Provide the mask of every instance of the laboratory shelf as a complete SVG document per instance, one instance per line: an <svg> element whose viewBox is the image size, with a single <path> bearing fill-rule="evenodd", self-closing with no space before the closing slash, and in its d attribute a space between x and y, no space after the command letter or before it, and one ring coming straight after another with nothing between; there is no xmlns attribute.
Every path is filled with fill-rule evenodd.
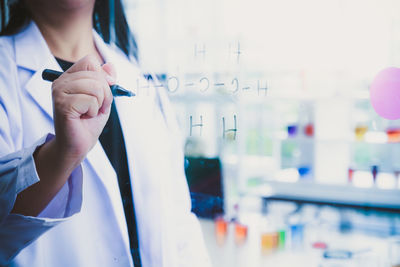
<svg viewBox="0 0 400 267"><path fill-rule="evenodd" d="M308 203L313 203L323 205L328 205L350 207L371 208L391 211L400 212L400 190L396 189L365 188L355 187L351 185L343 185L325 184L303 181L291 183L290 182L268 181L263 184L252 188L247 188L244 194L258 196L266 199L283 200Z"/></svg>

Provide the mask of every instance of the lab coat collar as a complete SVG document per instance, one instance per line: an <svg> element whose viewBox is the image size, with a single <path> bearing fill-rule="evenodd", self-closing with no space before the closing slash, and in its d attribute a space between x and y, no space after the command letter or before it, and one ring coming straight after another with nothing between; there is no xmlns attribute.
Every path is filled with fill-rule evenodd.
<svg viewBox="0 0 400 267"><path fill-rule="evenodd" d="M33 72L32 76L24 86L27 91L50 119L53 120L53 111L51 93L51 83L42 79L41 74L43 69L47 68L61 71L61 68L56 61L36 24L32 21L23 31L14 36L16 59L16 63L18 67Z"/></svg>
<svg viewBox="0 0 400 267"><path fill-rule="evenodd" d="M53 111L51 93L47 93L51 90L51 83L42 79L41 74L45 68L63 71L50 51L50 50L37 25L32 21L23 31L14 36L16 56L16 63L19 68L23 68L33 72L31 79L26 83L25 87L28 92L51 120L53 119ZM99 35L93 30L94 41L97 48L105 61L107 62L110 57L107 46Z"/></svg>
<svg viewBox="0 0 400 267"><path fill-rule="evenodd" d="M25 29L14 37L15 42L16 56L16 60L17 66L31 70L35 71L42 68L49 63L49 59L52 58L52 54L45 41L39 29L35 23L31 22Z"/></svg>

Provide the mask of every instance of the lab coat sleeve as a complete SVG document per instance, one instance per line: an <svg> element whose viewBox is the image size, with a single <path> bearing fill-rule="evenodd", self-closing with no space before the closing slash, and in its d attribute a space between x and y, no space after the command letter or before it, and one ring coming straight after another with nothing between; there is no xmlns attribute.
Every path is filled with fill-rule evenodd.
<svg viewBox="0 0 400 267"><path fill-rule="evenodd" d="M19 106L20 89L17 68L13 56L13 49L9 42L10 38L1 37L0 44L0 158L0 266L6 265L20 251L31 243L48 230L74 214L80 211L82 202L82 170L80 166L75 169L63 187L37 217L25 216L11 213L18 193L39 181L34 160L33 154L37 147L54 137L50 133L33 144L24 146L22 135L24 131Z"/></svg>
<svg viewBox="0 0 400 267"><path fill-rule="evenodd" d="M33 153L37 147L52 138L52 135L48 135L29 148L23 149L0 158L0 266L7 263L23 249L35 240L42 234L74 214L80 211L82 200L82 171L80 166L75 169L63 187L40 214L36 217L19 215L11 213L17 194L35 183L39 181L33 157Z"/></svg>

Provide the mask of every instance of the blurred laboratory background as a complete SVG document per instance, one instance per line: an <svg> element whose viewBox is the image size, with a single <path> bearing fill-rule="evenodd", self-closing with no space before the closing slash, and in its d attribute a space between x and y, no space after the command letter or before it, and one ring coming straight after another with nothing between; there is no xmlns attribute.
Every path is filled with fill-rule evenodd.
<svg viewBox="0 0 400 267"><path fill-rule="evenodd" d="M182 135L185 140L185 169L191 193L193 210L199 217L204 233L204 237L213 265L218 267L287 266L303 266L308 267L337 266L400 266L400 120L389 121L379 117L372 108L369 99L369 86L374 77L381 69L391 66L400 66L400 1L396 0L190 0L125 0L128 19L138 43L140 64L150 83L167 91L177 115ZM148 84L138 84L138 93L145 93Z"/></svg>

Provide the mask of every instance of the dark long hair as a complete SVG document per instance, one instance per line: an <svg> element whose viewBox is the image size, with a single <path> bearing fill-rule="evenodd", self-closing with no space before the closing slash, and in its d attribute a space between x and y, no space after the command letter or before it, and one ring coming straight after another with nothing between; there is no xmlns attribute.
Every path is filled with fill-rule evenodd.
<svg viewBox="0 0 400 267"><path fill-rule="evenodd" d="M137 59L138 57L137 44L133 35L128 25L121 1L122 0L96 0L93 15L93 24L95 29L106 43L115 43L128 57L132 56ZM12 35L17 33L24 29L28 25L31 20L31 16L24 3L25 0L10 1L4 0L0 0L0 36L5 35Z"/></svg>

